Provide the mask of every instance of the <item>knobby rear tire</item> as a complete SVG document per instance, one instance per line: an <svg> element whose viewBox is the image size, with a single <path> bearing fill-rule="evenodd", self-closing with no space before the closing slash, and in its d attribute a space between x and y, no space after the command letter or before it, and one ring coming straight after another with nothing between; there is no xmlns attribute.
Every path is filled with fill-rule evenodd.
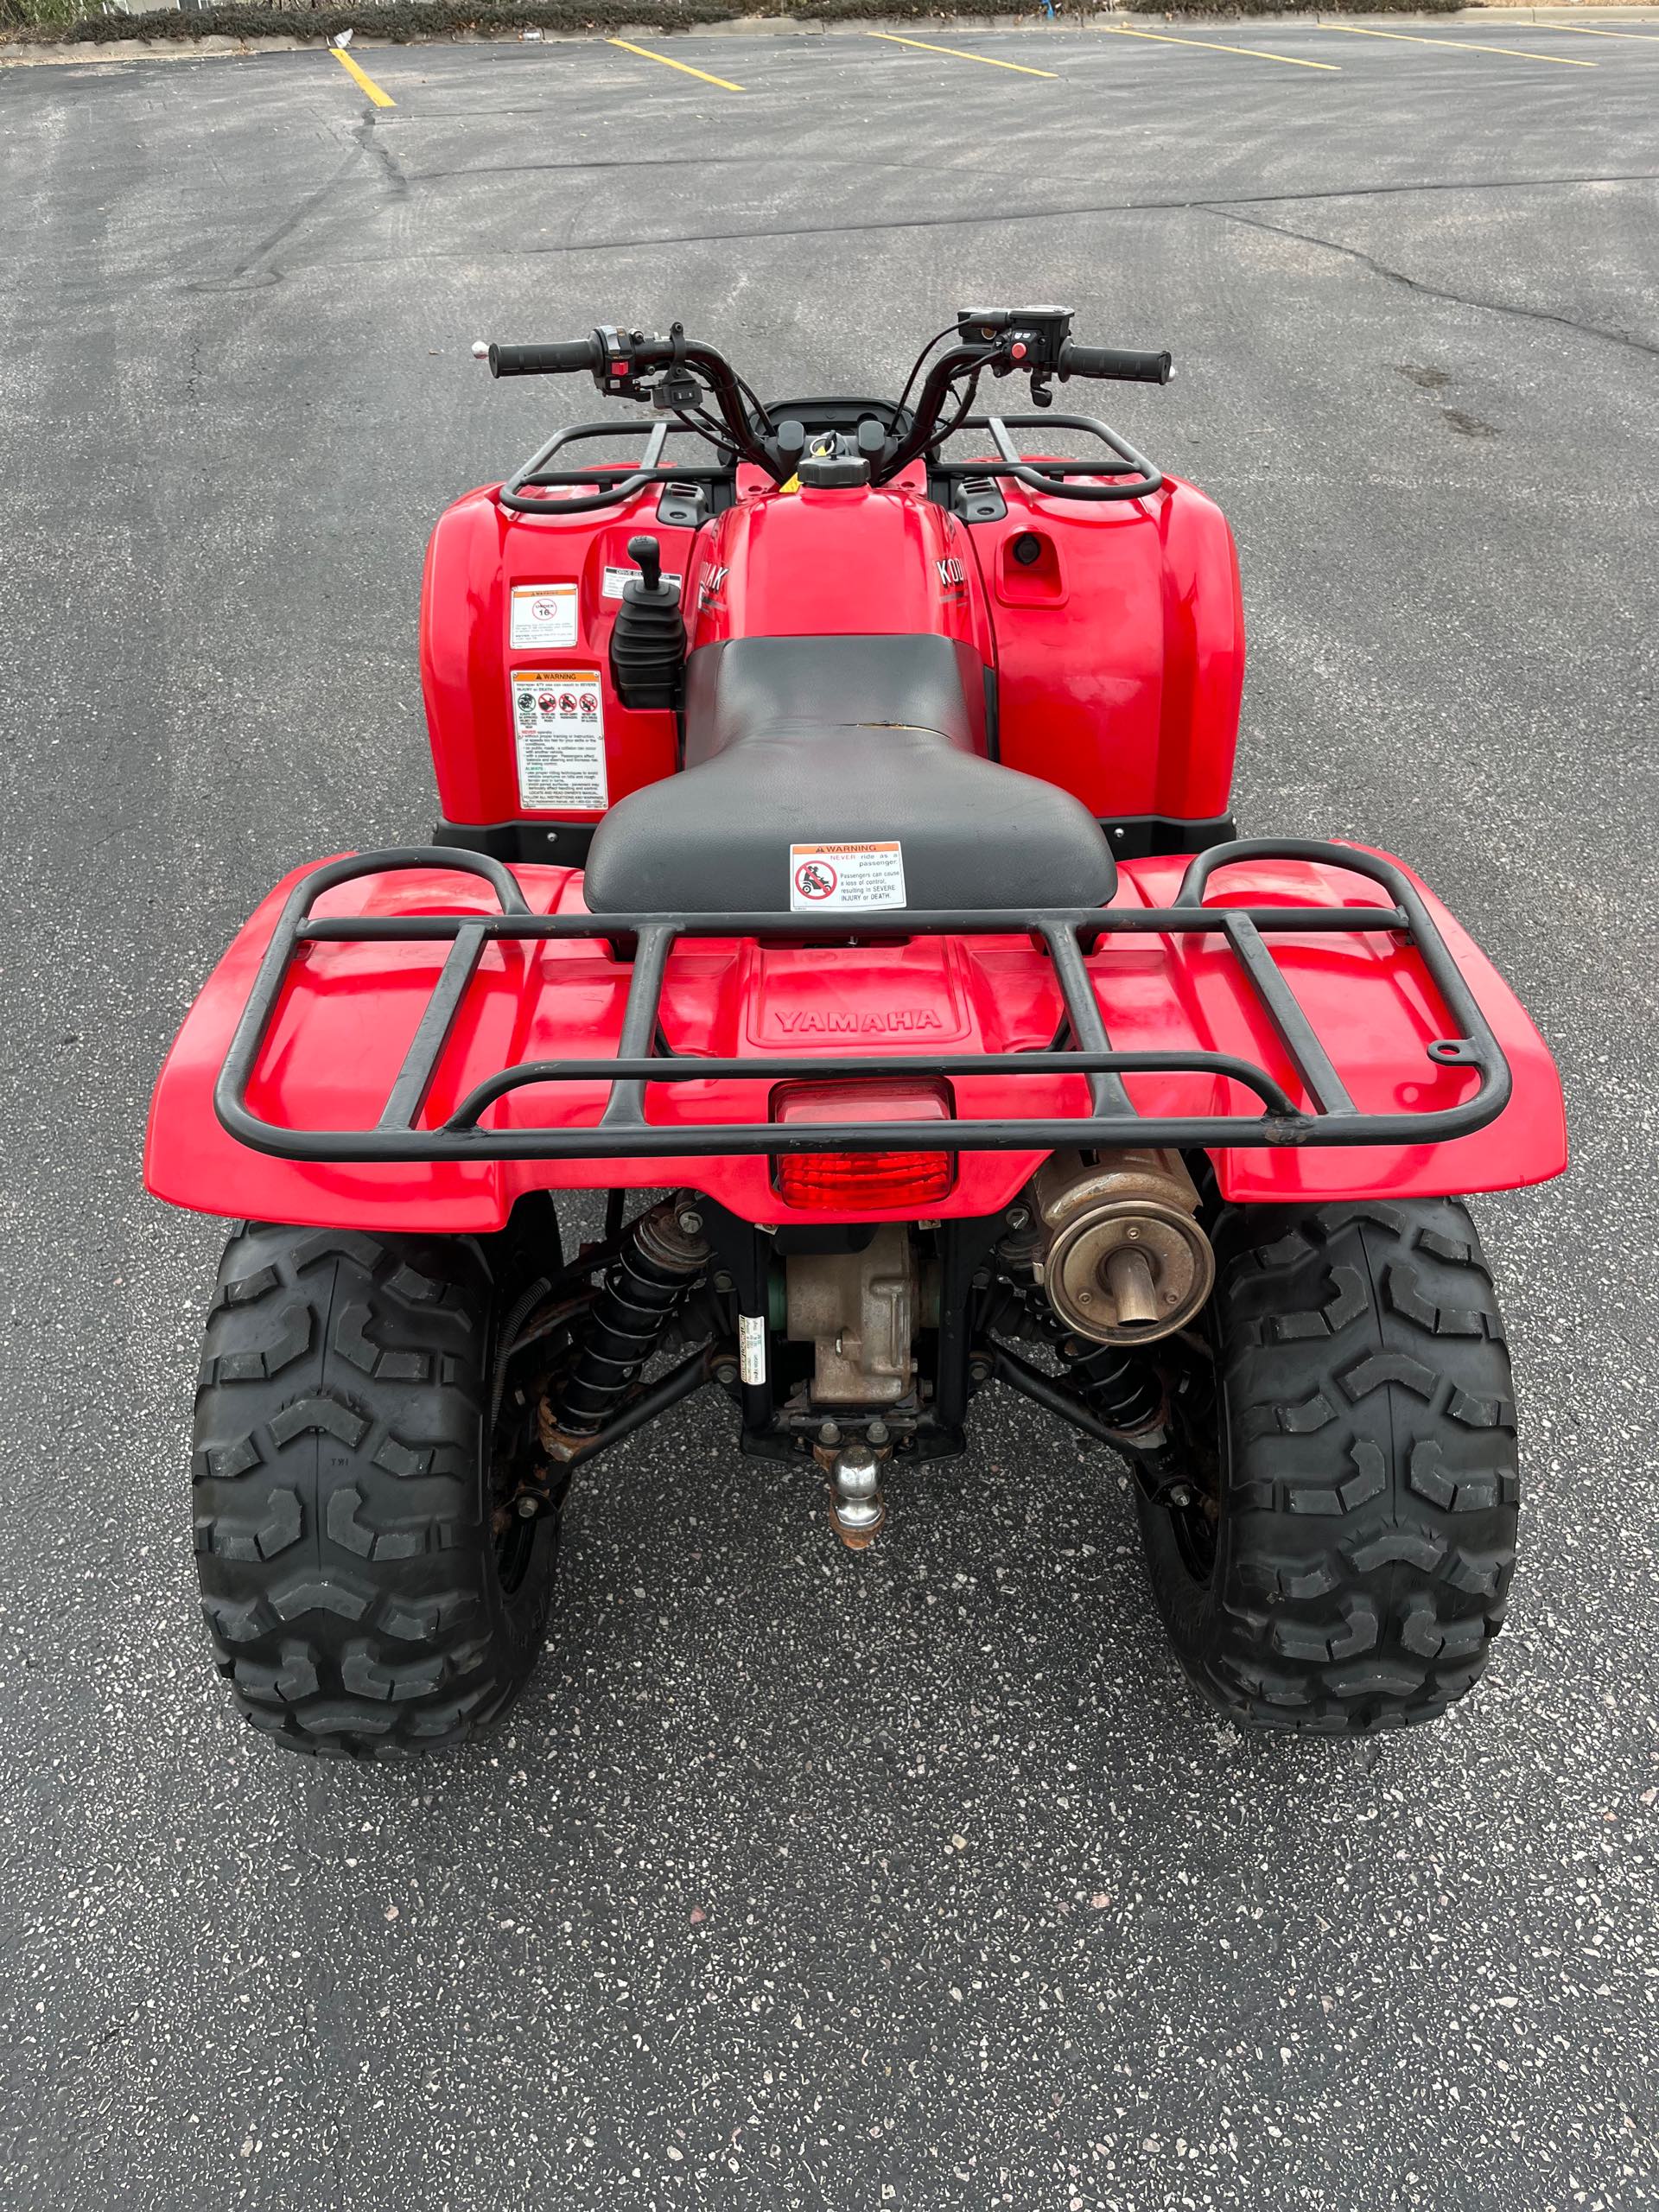
<svg viewBox="0 0 1659 2212"><path fill-rule="evenodd" d="M481 1243L247 1224L227 1244L208 1321L197 1399L193 1468L195 1542L203 1607L219 1665L249 1722L293 1751L359 1758L457 1744L488 1727L516 1697L541 1650L557 1548L557 1515L512 1527L504 1543L493 1530L491 1442L495 1319L503 1300Z"/></svg>
<svg viewBox="0 0 1659 2212"><path fill-rule="evenodd" d="M1184 1666L1211 1702L1246 1725L1309 1732L1354 1734L1433 1719L1473 1687L1499 1629L1515 1563L1518 1495L1513 1384L1497 1301L1471 1220L1460 1203L1442 1201L1224 1209L1214 1228L1218 1273L1211 1313L1220 1386L1210 1416L1211 1484L1218 1457L1218 1513L1205 1517L1138 1503L1146 1558L1156 1604Z"/></svg>

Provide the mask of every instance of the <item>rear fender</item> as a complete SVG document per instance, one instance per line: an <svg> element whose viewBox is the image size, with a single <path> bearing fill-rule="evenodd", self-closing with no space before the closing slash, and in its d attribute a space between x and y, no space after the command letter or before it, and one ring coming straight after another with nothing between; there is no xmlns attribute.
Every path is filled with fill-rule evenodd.
<svg viewBox="0 0 1659 2212"><path fill-rule="evenodd" d="M245 925L190 1011L161 1071L146 1136L145 1181L159 1198L205 1213L346 1227L477 1234L503 1226L519 1195L539 1189L693 1186L755 1223L789 1222L765 1159L676 1155L673 1127L766 1117L770 1079L658 1086L664 1151L652 1159L322 1165L279 1160L233 1141L214 1112L213 1086L279 913L302 869L279 885ZM701 940L673 952L661 1013L668 1045L682 1054L821 1057L828 1074L849 1047L875 1055L1046 1050L1063 1014L1052 969L1028 938L917 937L879 947ZM1510 1065L1513 1096L1488 1127L1450 1141L1402 1147L1226 1148L1212 1153L1222 1192L1231 1200L1410 1198L1515 1187L1558 1175L1567 1162L1561 1087L1548 1051L1512 993L1450 913L1418 887ZM255 1113L292 1129L374 1128L440 970L442 944L383 942L311 945L294 967L247 1096ZM1425 1049L1448 1025L1416 953L1383 932L1333 937L1274 935L1274 955L1362 1112L1423 1112L1461 1104L1477 1077L1472 1069L1434 1065ZM433 1084L426 1119L442 1119L479 1081L525 1060L601 1058L617 1050L629 970L601 939L492 946L479 966ZM1297 1081L1274 1033L1218 936L1107 938L1087 962L1113 1046L1126 1052L1216 1051L1254 1060L1294 1096ZM1379 887L1325 865L1257 859L1217 871L1211 903L1378 904ZM493 911L494 893L484 880L435 869L369 877L323 895L318 914ZM959 1118L1086 1113L1086 1087L1078 1077L997 1073L956 1080ZM1041 1153L963 1153L952 1192L929 1211L939 1218L990 1215L1009 1205L1043 1157ZM1254 1102L1225 1077L1190 1073L1128 1076L1132 1103L1142 1115L1254 1112ZM594 1115L605 1088L584 1082L518 1090L497 1104L493 1126L532 1129ZM1171 905L1185 863L1154 858L1122 865L1116 904ZM513 871L532 912L582 912L579 874L526 866ZM902 1207L862 1217L905 1219Z"/></svg>

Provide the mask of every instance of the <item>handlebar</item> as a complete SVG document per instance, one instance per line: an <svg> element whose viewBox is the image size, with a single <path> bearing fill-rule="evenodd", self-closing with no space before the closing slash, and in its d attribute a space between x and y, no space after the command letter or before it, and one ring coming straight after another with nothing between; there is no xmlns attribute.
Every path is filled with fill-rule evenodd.
<svg viewBox="0 0 1659 2212"><path fill-rule="evenodd" d="M1073 377L1166 385L1173 373L1172 355L1166 351L1158 353L1083 345L1067 339L1060 348L1057 372L1063 381Z"/></svg>
<svg viewBox="0 0 1659 2212"><path fill-rule="evenodd" d="M649 399L658 412L709 435L733 456L757 465L779 483L792 474L799 452L786 450L766 410L717 351L688 340L677 321L665 338L601 325L582 339L535 345L475 344L473 350L495 377L589 372L600 391L613 397ZM1170 353L1081 345L1071 340L1069 308L965 309L957 315L957 344L934 360L912 410L895 410L890 435L870 457L870 480L888 482L919 455L935 452L969 416L980 376L1029 375L1033 404L1047 407L1051 378L1087 378L1166 385L1173 372ZM1128 448L1118 448L1123 457L1142 468L1146 482L1134 490L1074 491L1070 497L1127 497L1156 485L1156 473ZM718 427L704 415L690 423L706 393L719 415Z"/></svg>
<svg viewBox="0 0 1659 2212"><path fill-rule="evenodd" d="M512 346L479 340L473 346L474 358L486 361L493 377L590 372L597 387L612 397L651 398L660 410L671 414L700 403L705 388L717 407L726 442L735 454L767 470L779 481L787 472L767 450L744 404L744 389L723 356L715 349L688 340L677 321L665 338L601 324L583 339L536 345Z"/></svg>
<svg viewBox="0 0 1659 2212"><path fill-rule="evenodd" d="M1078 376L1166 384L1173 370L1170 353L1080 346L1063 334L1071 319L1069 310L1039 308L1030 310L969 310L958 316L959 334L965 341L938 358L921 388L909 428L874 474L876 481L889 480L918 455L930 450L968 416L980 376L987 371L999 378L1021 371L1031 374L1033 401L1047 406L1047 379ZM948 402L959 382L968 391L950 427L940 431Z"/></svg>
<svg viewBox="0 0 1659 2212"><path fill-rule="evenodd" d="M591 334L585 339L537 345L503 345L491 343L482 351L493 378L588 372L593 372L602 366L602 354L598 339Z"/></svg>

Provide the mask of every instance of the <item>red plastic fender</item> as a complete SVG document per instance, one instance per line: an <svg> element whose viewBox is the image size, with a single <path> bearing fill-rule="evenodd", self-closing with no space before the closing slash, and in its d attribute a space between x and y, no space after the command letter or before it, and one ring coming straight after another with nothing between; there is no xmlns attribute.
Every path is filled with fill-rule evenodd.
<svg viewBox="0 0 1659 2212"><path fill-rule="evenodd" d="M280 1160L234 1143L216 1118L213 1085L295 872L246 923L188 1015L159 1077L146 1141L145 1180L157 1198L210 1214L353 1227L478 1233L502 1226L518 1195L533 1189L693 1186L757 1223L791 1220L764 1159L677 1155L674 1128L766 1116L770 1079L658 1086L649 1110L664 1131L662 1155L647 1160L318 1166ZM798 1052L833 1068L851 1041L868 1053L1015 1052L1046 1046L1063 1011L1051 968L1027 938L917 938L880 947L697 941L674 951L662 1001L663 1029L672 1051L734 1057ZM1442 1145L1219 1151L1215 1156L1223 1193L1233 1199L1414 1198L1514 1187L1558 1175L1567 1160L1560 1085L1549 1054L1522 1007L1467 935L1426 888L1422 895L1510 1063L1512 1100L1488 1128ZM296 1129L374 1127L441 968L442 944L404 942L313 944L295 967L248 1095L256 1113ZM1274 934L1274 955L1362 1111L1427 1110L1459 1103L1477 1075L1426 1057L1446 1020L1418 956L1389 934L1320 935ZM601 939L492 947L483 957L431 1088L426 1118L440 1121L484 1077L523 1061L597 1058L616 1050L630 970ZM1296 1090L1282 1048L1219 937L1107 938L1088 961L1109 1035L1123 1051L1198 1050L1241 1053ZM491 912L494 893L479 879L433 869L370 878L325 895L318 913ZM1382 904L1380 887L1315 863L1255 861L1215 879L1216 903ZM954 1080L957 1118L1085 1112L1082 1078L995 1074ZM986 1215L1012 1202L1040 1155L966 1153L931 1217ZM1127 1089L1141 1113L1197 1114L1257 1110L1235 1084L1211 1074L1132 1075ZM491 1109L491 1127L533 1128L592 1123L605 1086L583 1082L518 1090ZM1117 904L1168 905L1184 863L1158 859L1122 867ZM580 876L567 869L525 867L514 870L532 912L581 909ZM904 1219L902 1208L860 1217Z"/></svg>
<svg viewBox="0 0 1659 2212"><path fill-rule="evenodd" d="M592 689L601 701L607 803L675 771L677 762L677 721L672 712L631 710L620 704L609 679L608 648L623 577L637 573L626 551L630 537L646 531L660 542L664 572L684 575L696 533L660 524L656 518L657 486L620 506L590 513L518 516L500 508L493 486L469 493L441 515L429 543L422 583L420 633L422 683L441 810L452 823L482 825L524 819L594 823L605 810L599 805L544 802L534 785L521 780L515 738L515 676L568 677L577 696ZM511 644L515 589L528 595L536 586L553 587L549 603L568 612L568 620L543 626L569 632L569 644Z"/></svg>
<svg viewBox="0 0 1659 2212"><path fill-rule="evenodd" d="M1205 821L1228 812L1245 658L1238 558L1222 511L1192 486L1166 476L1163 490L1145 501L1090 505L1052 499L1003 479L1007 518L969 531L993 612L999 680L1000 757L1005 764L1071 790L1096 817L1154 815Z"/></svg>

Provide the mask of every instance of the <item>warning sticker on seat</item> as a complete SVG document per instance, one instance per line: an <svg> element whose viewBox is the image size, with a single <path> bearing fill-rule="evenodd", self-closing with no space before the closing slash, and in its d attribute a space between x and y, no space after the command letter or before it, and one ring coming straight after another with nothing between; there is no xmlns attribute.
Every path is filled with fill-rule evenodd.
<svg viewBox="0 0 1659 2212"><path fill-rule="evenodd" d="M904 906L906 900L901 843L895 840L883 842L798 843L790 846L791 905L791 910L864 910Z"/></svg>
<svg viewBox="0 0 1659 2212"><path fill-rule="evenodd" d="M543 646L569 646L577 644L578 628L577 586L572 582L512 587L509 647Z"/></svg>
<svg viewBox="0 0 1659 2212"><path fill-rule="evenodd" d="M517 670L511 673L519 801L526 810L567 810L603 812L609 804L601 677L597 670Z"/></svg>

